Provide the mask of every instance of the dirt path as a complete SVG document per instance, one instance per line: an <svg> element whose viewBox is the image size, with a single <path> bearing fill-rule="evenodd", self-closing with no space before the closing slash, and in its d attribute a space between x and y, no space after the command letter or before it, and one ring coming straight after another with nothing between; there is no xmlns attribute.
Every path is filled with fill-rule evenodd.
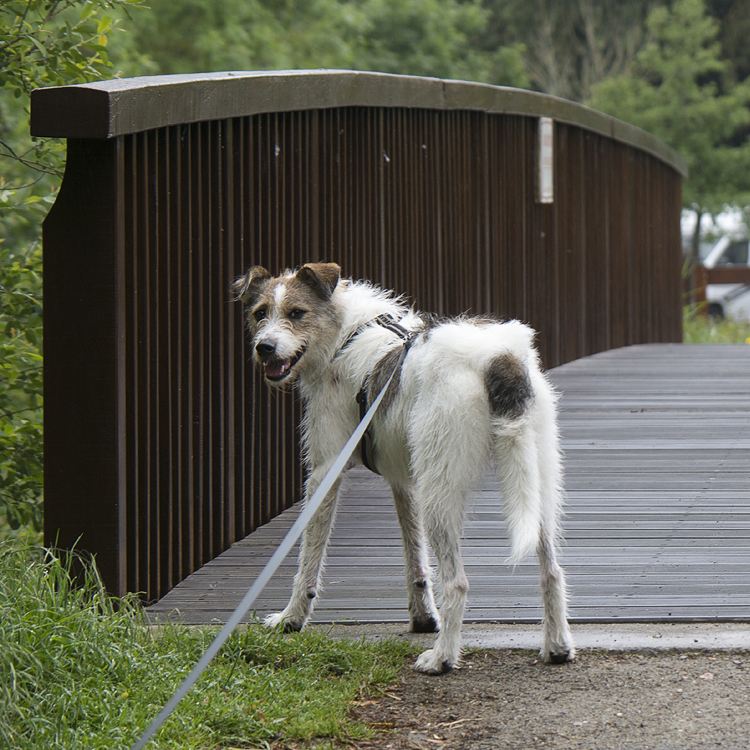
<svg viewBox="0 0 750 750"><path fill-rule="evenodd" d="M583 651L573 665L551 666L539 662L535 652L503 650L476 651L466 656L462 668L438 677L424 676L405 667L398 686L382 697L353 706L356 715L383 731L375 741L356 743L361 750L423 750L441 748L468 750L527 750L531 748L612 750L690 750L694 748L750 748L750 651L695 651L609 652Z"/></svg>

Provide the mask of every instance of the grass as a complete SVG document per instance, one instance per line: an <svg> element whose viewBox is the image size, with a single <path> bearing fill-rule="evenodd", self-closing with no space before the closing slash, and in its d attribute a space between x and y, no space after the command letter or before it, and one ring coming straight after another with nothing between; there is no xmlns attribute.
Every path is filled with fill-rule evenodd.
<svg viewBox="0 0 750 750"><path fill-rule="evenodd" d="M218 632L216 628L149 627L137 602L131 598L115 600L106 595L94 567L87 567L83 586L72 585L69 562L41 549L18 548L2 542L0 554L0 747L22 747L30 750L56 748L89 750L131 747L168 700ZM235 633L147 748L178 748L269 747L275 742L347 743L370 735L372 729L354 719L348 711L351 702L394 681L411 647L393 640L376 644L331 640L320 633L277 634L252 626Z"/></svg>
<svg viewBox="0 0 750 750"><path fill-rule="evenodd" d="M727 318L716 320L697 313L686 305L683 316L683 343L750 343L750 322Z"/></svg>

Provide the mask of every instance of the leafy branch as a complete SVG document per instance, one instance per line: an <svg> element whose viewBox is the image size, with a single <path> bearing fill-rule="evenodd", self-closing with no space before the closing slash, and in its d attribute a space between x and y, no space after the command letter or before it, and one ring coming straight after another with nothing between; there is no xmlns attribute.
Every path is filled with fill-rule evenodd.
<svg viewBox="0 0 750 750"><path fill-rule="evenodd" d="M36 87L93 81L113 75L106 49L109 36L118 26L109 14L124 6L140 7L140 0L4 0L0 7L0 91L3 95L0 110L0 337L0 538L23 527L39 534L42 527L43 474L42 451L43 432L42 411L42 254L39 240L41 220L55 197L63 174L65 143L52 139L33 139L28 135L29 93Z"/></svg>

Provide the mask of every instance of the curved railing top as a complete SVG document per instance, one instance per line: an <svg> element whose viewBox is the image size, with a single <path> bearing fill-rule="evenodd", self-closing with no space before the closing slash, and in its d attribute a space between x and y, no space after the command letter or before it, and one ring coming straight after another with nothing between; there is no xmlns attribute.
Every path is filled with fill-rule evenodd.
<svg viewBox="0 0 750 750"><path fill-rule="evenodd" d="M294 70L265 72L233 72L141 77L35 90L32 94L31 133L36 136L75 138L110 138L172 125L238 117L263 113L355 106L382 107L404 107L443 110L473 110L491 113L545 116L607 136L653 155L687 177L687 163L671 148L647 132L578 103L526 90L462 81L366 72L331 70Z"/></svg>

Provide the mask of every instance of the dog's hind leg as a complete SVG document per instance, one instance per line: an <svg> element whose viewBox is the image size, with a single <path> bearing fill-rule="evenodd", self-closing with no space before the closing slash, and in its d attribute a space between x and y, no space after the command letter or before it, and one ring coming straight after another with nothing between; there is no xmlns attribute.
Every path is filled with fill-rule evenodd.
<svg viewBox="0 0 750 750"><path fill-rule="evenodd" d="M300 631L310 619L315 601L320 589L327 548L335 518L340 484L340 478L328 493L311 519L303 535L298 560L298 570L294 579L292 595L287 606L282 612L269 615L264 620L265 626L272 628L280 626L289 631ZM306 501L313 493L326 473L327 467L323 470L313 470L306 488Z"/></svg>
<svg viewBox="0 0 750 750"><path fill-rule="evenodd" d="M518 421L500 421L495 426L495 456L513 550L510 562L517 563L535 548L540 568L540 585L544 610L542 626L542 645L540 656L546 662L560 663L572 660L576 655L567 619L567 592L564 572L557 560L557 544L561 511L562 472L555 417L554 396L544 380L536 385L536 398L527 415Z"/></svg>
<svg viewBox="0 0 750 750"><path fill-rule="evenodd" d="M564 663L575 659L575 650L567 618L567 592L564 571L557 561L557 548L555 538L543 531L537 549L540 571L540 583L544 613L542 628L542 644L540 656L546 663Z"/></svg>
<svg viewBox="0 0 750 750"><path fill-rule="evenodd" d="M461 628L469 587L460 552L460 535L463 517L463 496L445 492L445 487L434 487L435 491L441 491L441 497L430 492L425 498L422 505L424 511L424 520L429 540L436 558L442 595L440 632L433 648L421 653L414 666L416 670L433 674L448 671L459 663L461 651Z"/></svg>
<svg viewBox="0 0 750 750"><path fill-rule="evenodd" d="M575 649L567 618L567 589L564 570L557 561L560 520L562 513L562 500L563 470L556 421L555 399L551 391L540 388L536 406L537 418L535 424L536 442L540 459L539 464L541 507L541 531L536 550L540 569L540 585L544 610L544 617L542 625L542 644L540 655L545 662L562 663L575 660Z"/></svg>
<svg viewBox="0 0 750 750"><path fill-rule="evenodd" d="M405 573L408 595L408 607L411 632L434 632L439 630L439 616L434 600L432 574L429 564L427 546L423 525L417 507L409 490L392 485L393 496L402 534L405 560Z"/></svg>
<svg viewBox="0 0 750 750"><path fill-rule="evenodd" d="M460 541L467 490L477 481L488 458L490 426L483 383L469 371L461 368L452 378L448 372L442 372L437 393L434 385L423 387L413 410L409 429L410 467L414 485L414 495L429 542L435 555L442 598L440 613L440 631L433 647L420 655L414 666L419 671L436 674L449 670L458 664L461 652L461 627L469 589L460 551Z"/></svg>

